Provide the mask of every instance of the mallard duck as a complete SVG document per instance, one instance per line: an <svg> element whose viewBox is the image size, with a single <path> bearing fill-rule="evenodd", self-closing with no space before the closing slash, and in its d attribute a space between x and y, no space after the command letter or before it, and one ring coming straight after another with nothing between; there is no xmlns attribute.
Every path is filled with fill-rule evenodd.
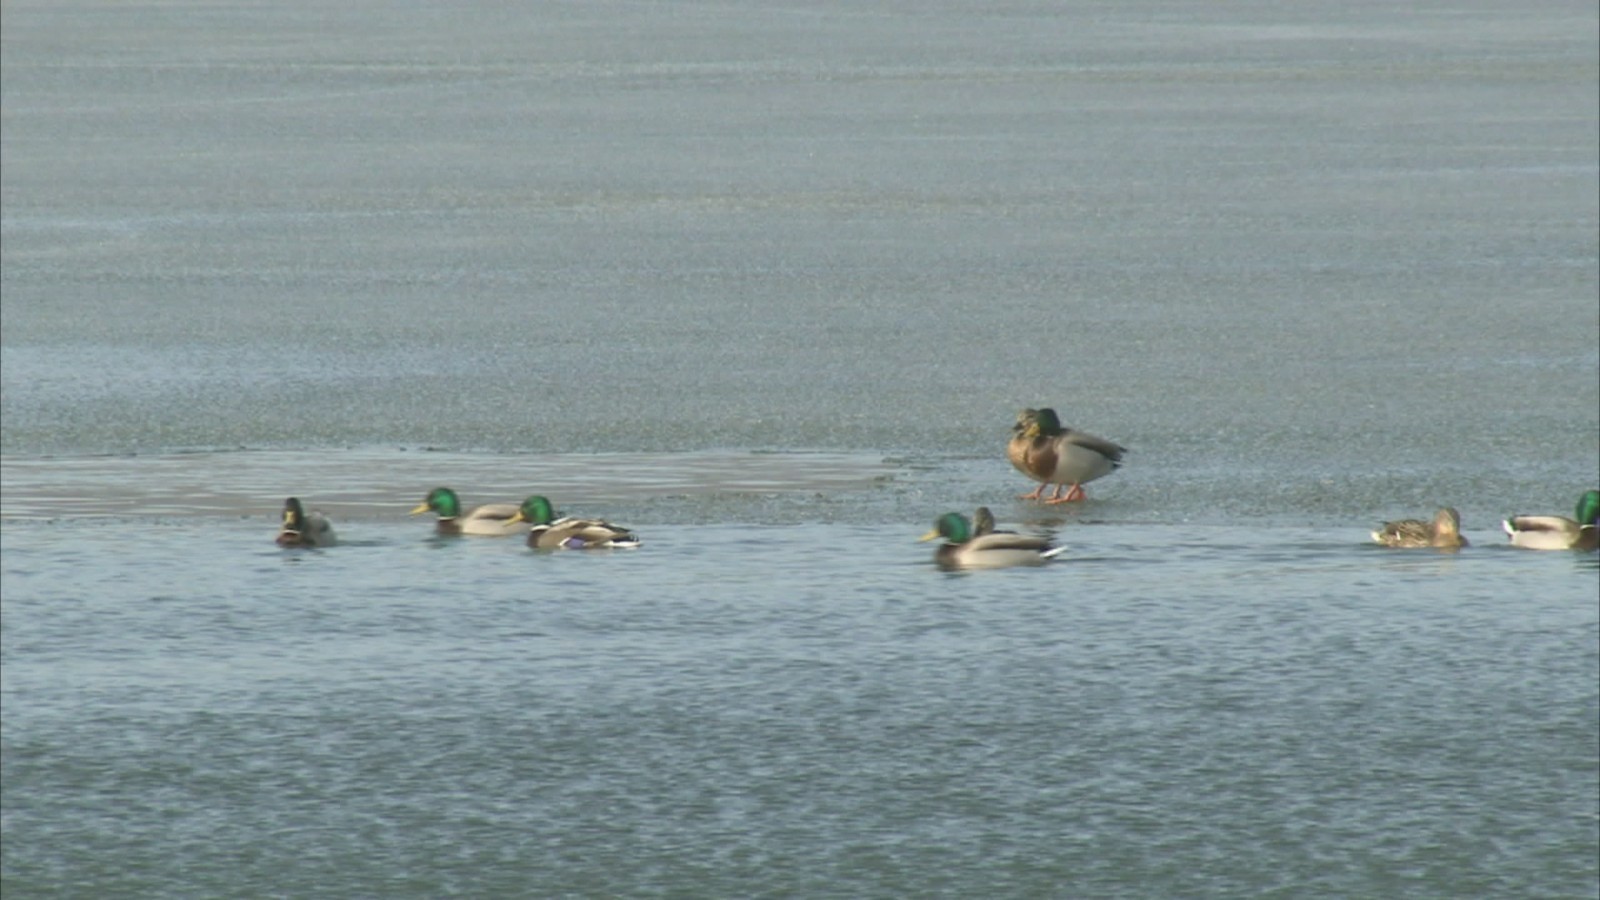
<svg viewBox="0 0 1600 900"><path fill-rule="evenodd" d="M1554 515L1514 516L1503 521L1502 525L1514 547L1539 550L1581 550L1592 551L1600 548L1600 490L1588 490L1580 499L1575 510L1575 519Z"/></svg>
<svg viewBox="0 0 1600 900"><path fill-rule="evenodd" d="M508 536L519 532L517 520L518 506L508 503L483 504L462 515L459 498L451 488L439 487L431 491L422 503L410 511L410 515L417 515L431 510L438 514L437 531L442 535Z"/></svg>
<svg viewBox="0 0 1600 900"><path fill-rule="evenodd" d="M337 543L335 531L326 516L316 511L306 513L299 498L289 497L284 502L282 523L275 542L282 547L328 547Z"/></svg>
<svg viewBox="0 0 1600 900"><path fill-rule="evenodd" d="M565 516L556 518L549 500L536 494L526 499L517 510L514 521L527 521L532 526L527 539L528 546L541 550L572 549L631 548L640 546L640 540L628 530L597 519L582 519Z"/></svg>
<svg viewBox="0 0 1600 900"><path fill-rule="evenodd" d="M1052 546L1047 538L999 531L977 534L966 517L960 513L948 512L939 517L934 529L921 537L919 541L931 541L942 537L946 541L936 549L935 562L942 567L951 569L986 568L1042 564L1065 549Z"/></svg>
<svg viewBox="0 0 1600 900"><path fill-rule="evenodd" d="M1468 541L1460 534L1460 515L1454 508L1446 507L1438 510L1432 522L1412 519L1385 522L1380 530L1372 532L1373 540L1388 547L1407 548L1433 547L1438 548L1454 548L1468 546Z"/></svg>
<svg viewBox="0 0 1600 900"><path fill-rule="evenodd" d="M1014 434L1008 445L1008 459L1019 471L1041 484L1030 494L1021 495L1021 499L1040 500L1049 503L1065 503L1087 498L1082 485L1109 474L1119 467L1125 448L1105 439L1061 426L1054 409L1023 409L1013 430ZM1049 485L1056 486L1047 500L1041 493Z"/></svg>

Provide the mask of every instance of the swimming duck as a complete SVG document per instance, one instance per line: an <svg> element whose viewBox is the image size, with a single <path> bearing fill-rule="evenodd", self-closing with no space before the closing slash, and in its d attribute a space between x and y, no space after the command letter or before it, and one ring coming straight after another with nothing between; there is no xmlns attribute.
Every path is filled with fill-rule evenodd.
<svg viewBox="0 0 1600 900"><path fill-rule="evenodd" d="M1600 548L1600 504L1600 490L1588 490L1580 499L1576 507L1574 519L1554 515L1514 516L1503 521L1502 525L1514 547L1539 550L1568 550L1572 549L1592 551Z"/></svg>
<svg viewBox="0 0 1600 900"><path fill-rule="evenodd" d="M520 530L516 524L517 506L509 503L482 504L462 516L460 500L451 488L439 487L431 491L423 502L409 512L413 516L432 510L438 514L437 533L447 535L508 536L516 533Z"/></svg>
<svg viewBox="0 0 1600 900"><path fill-rule="evenodd" d="M290 497L284 502L282 523L275 542L282 547L328 547L337 543L336 535L330 522L322 513L315 511L306 513L299 498Z"/></svg>
<svg viewBox="0 0 1600 900"><path fill-rule="evenodd" d="M1411 519L1385 522L1380 530L1372 532L1373 540L1388 547L1407 548L1433 547L1438 548L1455 548L1467 546L1469 542L1460 534L1460 516L1454 508L1445 507L1438 510L1432 522Z"/></svg>
<svg viewBox="0 0 1600 900"><path fill-rule="evenodd" d="M946 569L987 568L1042 564L1065 549L1051 546L1048 538L997 531L978 534L965 516L954 511L939 516L934 529L921 537L919 541L931 541L942 537L946 541L936 549L935 562ZM992 516L989 523L992 528Z"/></svg>
<svg viewBox="0 0 1600 900"><path fill-rule="evenodd" d="M1082 485L1109 474L1119 467L1125 448L1102 438L1061 426L1055 410L1048 408L1022 410L1013 429L1014 434L1008 445L1008 458L1015 468L1041 484L1033 493L1021 495L1021 499L1040 500L1049 503L1065 503L1087 498ZM1055 488L1047 500L1042 495L1044 487L1054 484Z"/></svg>
<svg viewBox="0 0 1600 900"><path fill-rule="evenodd" d="M527 540L529 547L544 550L567 549L630 548L640 546L640 540L628 530L597 519L582 519L564 516L556 519L549 499L536 495L527 498L518 509L513 520L518 522L525 521L532 524Z"/></svg>

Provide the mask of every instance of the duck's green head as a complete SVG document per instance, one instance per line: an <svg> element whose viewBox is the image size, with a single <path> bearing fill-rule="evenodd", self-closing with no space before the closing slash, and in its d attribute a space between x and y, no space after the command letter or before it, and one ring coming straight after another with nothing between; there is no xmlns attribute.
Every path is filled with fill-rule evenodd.
<svg viewBox="0 0 1600 900"><path fill-rule="evenodd" d="M1576 518L1579 523L1593 525L1600 524L1600 490L1588 490L1580 499L1576 508Z"/></svg>
<svg viewBox="0 0 1600 900"><path fill-rule="evenodd" d="M1060 434L1062 429L1057 413L1053 408L1043 408L1036 411L1034 418L1034 427L1038 434L1049 436Z"/></svg>
<svg viewBox="0 0 1600 900"><path fill-rule="evenodd" d="M299 533L304 532L304 513L301 501L294 497L286 498L283 509L283 520L282 527L284 531Z"/></svg>
<svg viewBox="0 0 1600 900"><path fill-rule="evenodd" d="M1013 428L1027 438L1059 435L1063 431L1056 413L1052 408L1027 409L1019 413L1017 425Z"/></svg>
<svg viewBox="0 0 1600 900"><path fill-rule="evenodd" d="M527 521L536 526L547 524L553 521L555 514L549 500L541 495L535 495L527 498L521 505L516 516L516 520Z"/></svg>
<svg viewBox="0 0 1600 900"><path fill-rule="evenodd" d="M921 537L918 541L930 541L942 537L950 543L960 544L965 542L971 538L971 526L966 517L957 512L948 512L937 518L934 529Z"/></svg>
<svg viewBox="0 0 1600 900"><path fill-rule="evenodd" d="M416 515L432 510L442 519L457 518L460 514L460 503L456 494L451 488L439 487L430 491L423 503L411 510L410 515Z"/></svg>

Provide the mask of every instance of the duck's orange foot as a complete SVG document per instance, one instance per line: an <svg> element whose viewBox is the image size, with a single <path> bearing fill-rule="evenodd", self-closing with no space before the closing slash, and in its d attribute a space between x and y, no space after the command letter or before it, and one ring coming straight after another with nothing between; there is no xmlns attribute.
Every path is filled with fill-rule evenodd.
<svg viewBox="0 0 1600 900"><path fill-rule="evenodd" d="M1086 493L1079 484L1072 484L1064 496L1057 497L1053 494L1051 498L1045 502L1052 504L1074 502L1086 500Z"/></svg>

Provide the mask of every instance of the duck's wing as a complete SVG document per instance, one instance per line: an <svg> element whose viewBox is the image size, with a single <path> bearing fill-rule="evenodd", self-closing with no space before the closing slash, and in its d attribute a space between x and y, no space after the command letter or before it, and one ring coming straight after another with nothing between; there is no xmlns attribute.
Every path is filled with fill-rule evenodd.
<svg viewBox="0 0 1600 900"><path fill-rule="evenodd" d="M1581 546L1586 530L1593 534L1593 526L1582 526L1577 522L1562 516L1540 515L1521 515L1508 518L1502 522L1502 528L1509 535L1512 545L1530 549L1567 549Z"/></svg>
<svg viewBox="0 0 1600 900"><path fill-rule="evenodd" d="M583 519L572 517L565 517L550 524L541 544L579 549L606 547L631 547L639 545L640 540L627 529L596 519Z"/></svg>
<svg viewBox="0 0 1600 900"><path fill-rule="evenodd" d="M1433 539L1432 523L1410 519L1385 522L1378 531L1374 531L1372 535L1375 541L1390 546L1429 546Z"/></svg>
<svg viewBox="0 0 1600 900"><path fill-rule="evenodd" d="M1024 550L1036 552L1043 552L1051 549L1050 540L1046 537L1008 532L989 532L975 537L960 546L965 551L977 553L1007 550Z"/></svg>
<svg viewBox="0 0 1600 900"><path fill-rule="evenodd" d="M492 503L478 506L471 510L464 518L469 520L492 521L508 522L519 514L519 506L511 503Z"/></svg>
<svg viewBox="0 0 1600 900"><path fill-rule="evenodd" d="M942 546L936 555L936 563L945 568L974 569L1037 565L1043 563L1060 552L1063 548L1051 547L1048 539L1036 536L997 532L981 535L959 545L946 544Z"/></svg>
<svg viewBox="0 0 1600 900"><path fill-rule="evenodd" d="M478 506L454 523L460 534L484 536L508 536L518 533L522 525L518 518L519 506L507 503L495 503Z"/></svg>
<svg viewBox="0 0 1600 900"><path fill-rule="evenodd" d="M1567 534L1576 534L1581 527L1577 521L1561 516L1545 515L1522 515L1508 518L1503 524L1508 532L1537 532Z"/></svg>
<svg viewBox="0 0 1600 900"><path fill-rule="evenodd" d="M1055 484L1084 484L1110 474L1120 466L1121 448L1113 443L1078 432L1070 431L1059 435L1037 438L1030 454L1030 470L1038 479Z"/></svg>
<svg viewBox="0 0 1600 900"><path fill-rule="evenodd" d="M1113 467L1119 466L1126 448L1106 439L1087 433L1070 429L1066 429L1058 438L1060 442L1088 449L1102 456L1109 461Z"/></svg>

